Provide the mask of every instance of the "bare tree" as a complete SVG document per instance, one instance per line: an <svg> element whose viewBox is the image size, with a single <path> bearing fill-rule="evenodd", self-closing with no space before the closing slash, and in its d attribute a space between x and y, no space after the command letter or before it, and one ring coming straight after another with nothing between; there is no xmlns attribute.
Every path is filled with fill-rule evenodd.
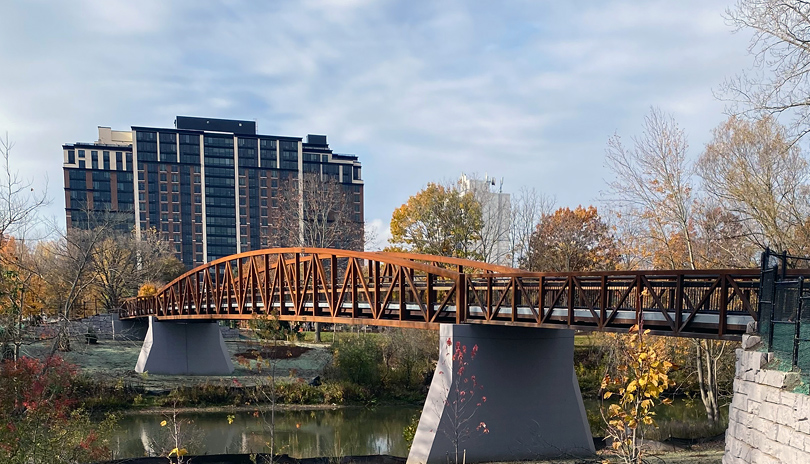
<svg viewBox="0 0 810 464"><path fill-rule="evenodd" d="M645 247L653 246L661 251L657 254L669 260L669 268L679 268L685 265L696 270L694 231L691 222L695 197L692 182L693 168L686 158L688 145L684 132L670 116L653 107L645 119L643 136L632 138L633 146L627 148L616 134L609 139L606 154L606 164L613 174L613 180L608 183L609 189L602 197L627 221L645 225L648 243ZM679 242L683 244L685 253L677 253Z"/></svg>
<svg viewBox="0 0 810 464"><path fill-rule="evenodd" d="M58 329L51 353L70 350L70 322L77 304L95 284L94 265L101 244L106 237L110 236L123 219L122 215L110 214L94 214L85 210L89 228L85 229L74 228L60 234L59 238L52 242L42 245L50 259L40 260L38 272L50 285L51 305L59 308L57 315L59 320Z"/></svg>
<svg viewBox="0 0 810 464"><path fill-rule="evenodd" d="M754 34L749 45L749 51L755 58L755 71L748 74L743 73L724 83L721 89L721 97L732 103L731 112L759 116L784 114L792 120L791 139L796 140L810 131L810 58L810 2L798 0L739 0L734 7L726 11L727 20L738 30L752 30Z"/></svg>
<svg viewBox="0 0 810 464"><path fill-rule="evenodd" d="M713 139L707 146L697 165L707 193L724 209L739 219L742 231L749 240L761 250L767 246L780 251L789 250L795 253L805 253L809 252L805 228L810 209L810 166L798 146L789 141L785 129L769 115L753 122L733 116L715 129Z"/></svg>
<svg viewBox="0 0 810 464"><path fill-rule="evenodd" d="M533 188L522 187L517 194L512 197L512 217L509 234L511 266L516 267L525 260L530 248L530 242L533 232L543 216L549 215L553 212L556 201L556 197L540 194Z"/></svg>
<svg viewBox="0 0 810 464"><path fill-rule="evenodd" d="M707 198L705 202L697 208L696 228L699 236L698 251L700 266L704 268L737 268L752 267L757 265L756 260L759 254L759 249L753 245L748 238L739 216L729 211L718 203Z"/></svg>
<svg viewBox="0 0 810 464"><path fill-rule="evenodd" d="M41 194L35 191L33 181L22 179L17 172L12 169L10 162L11 151L14 146L6 132L5 139L0 138L0 158L3 164L0 180L0 245L7 234L13 234L19 230L30 227L32 222L36 221L36 213L40 208L48 203L47 188Z"/></svg>
<svg viewBox="0 0 810 464"><path fill-rule="evenodd" d="M618 134L609 140L605 161L615 176L603 198L613 207L619 220L631 225L623 230L631 230L638 235L628 238L624 244L634 244L635 249L624 249L625 253L634 253L638 258L633 261L654 267L672 269L686 266L693 270L698 268L699 239L696 226L696 194L693 184L694 166L687 161L688 144L685 135L672 118L653 108L645 119L644 131L641 137L633 138L633 148L623 146ZM709 420L716 422L720 420L717 374L718 364L727 342L696 340L694 344L700 393Z"/></svg>
<svg viewBox="0 0 810 464"><path fill-rule="evenodd" d="M153 229L142 232L140 237L136 237L133 232L122 233L112 228L108 234L99 241L93 254L92 270L93 288L105 309L112 310L120 308L124 299L136 295L140 286L146 282L164 283L185 270L184 266L177 260L167 241L161 240L157 231Z"/></svg>
<svg viewBox="0 0 810 464"><path fill-rule="evenodd" d="M277 207L272 209L271 215L272 227L266 239L267 246L290 246L351 249L362 250L364 239L363 224L353 220L354 214L350 195L345 186L329 177L322 178L319 174L305 173L301 179L289 178L283 181L279 190L280 196L277 200Z"/></svg>
<svg viewBox="0 0 810 464"><path fill-rule="evenodd" d="M287 178L279 188L280 196L277 200L277 207L271 209L270 219L272 224L264 246L288 246L330 248L339 248L353 250L364 250L364 224L354 220L353 204L350 200L352 194L347 191L347 187L330 177L314 173L305 173L299 178ZM320 323L315 323L315 341L320 342Z"/></svg>
<svg viewBox="0 0 810 464"><path fill-rule="evenodd" d="M6 133L4 138L0 138L0 158L2 162L0 177L0 250L0 284L4 298L0 306L0 359L10 354L15 359L19 357L23 336L24 319L29 301L25 298L34 292L27 291L37 282L36 274L29 270L30 252L24 238L37 223L39 208L48 203L47 190L40 193L34 189L32 180L23 180L11 165L11 155L14 144ZM15 243L12 237L16 234L23 238ZM5 352L8 346L13 346L10 353Z"/></svg>

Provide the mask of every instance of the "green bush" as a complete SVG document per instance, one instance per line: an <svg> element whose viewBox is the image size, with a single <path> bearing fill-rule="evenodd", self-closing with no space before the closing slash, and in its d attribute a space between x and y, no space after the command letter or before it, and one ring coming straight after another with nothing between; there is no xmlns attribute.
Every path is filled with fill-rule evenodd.
<svg viewBox="0 0 810 464"><path fill-rule="evenodd" d="M378 390L381 386L384 372L383 353L380 343L373 337L361 335L344 337L337 342L333 344L334 364L338 380L344 380L372 390Z"/></svg>
<svg viewBox="0 0 810 464"><path fill-rule="evenodd" d="M292 404L322 404L324 401L324 395L320 388L311 386L304 382L292 382L290 383L278 383L275 385L276 391L276 399L277 403Z"/></svg>

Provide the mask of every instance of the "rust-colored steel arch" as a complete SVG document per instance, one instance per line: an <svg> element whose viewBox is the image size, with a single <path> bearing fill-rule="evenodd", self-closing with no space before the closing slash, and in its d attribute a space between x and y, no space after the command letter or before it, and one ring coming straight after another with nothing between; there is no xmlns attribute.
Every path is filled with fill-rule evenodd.
<svg viewBox="0 0 810 464"><path fill-rule="evenodd" d="M121 314L123 319L150 316L169 320L212 319L250 319L276 313L280 320L356 324L436 329L440 323L471 323L568 328L603 331L621 331L638 322L659 335L738 339L750 321L756 320L760 273L754 269L737 270L617 271L578 273L537 273L456 258L404 253L366 252L316 248L279 248L254 251L222 258L189 271L160 289L155 296L128 299Z"/></svg>

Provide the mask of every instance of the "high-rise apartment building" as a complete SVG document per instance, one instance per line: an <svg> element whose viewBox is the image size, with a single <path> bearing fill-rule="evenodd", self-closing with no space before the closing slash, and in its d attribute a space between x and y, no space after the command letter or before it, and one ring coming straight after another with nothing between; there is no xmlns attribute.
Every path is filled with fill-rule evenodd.
<svg viewBox="0 0 810 464"><path fill-rule="evenodd" d="M354 223L363 224L363 184L358 156L333 153L324 135L308 135L306 140L295 137L258 135L255 121L230 120L177 116L174 128L132 126L130 131L116 131L100 126L98 142L63 144L67 228L87 228L89 216L116 212L132 220L125 226L137 233L153 228L173 244L178 258L188 266L195 266L218 258L275 244L266 243L274 207L279 208L278 199L287 180L309 175L336 181L345 191Z"/></svg>

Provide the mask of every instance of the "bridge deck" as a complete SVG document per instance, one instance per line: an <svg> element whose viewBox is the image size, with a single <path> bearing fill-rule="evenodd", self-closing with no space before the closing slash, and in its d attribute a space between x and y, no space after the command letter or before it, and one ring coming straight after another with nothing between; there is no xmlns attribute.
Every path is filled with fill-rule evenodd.
<svg viewBox="0 0 810 464"><path fill-rule="evenodd" d="M440 323L468 323L501 324L540 327L560 327L602 331L622 331L637 323L661 335L735 339L744 333L748 322L756 320L760 273L756 269L730 270L623 271L582 273L533 273L461 259L396 253L369 253L338 250L297 248L261 250L224 258L192 270L160 289L156 295L128 300L121 318L155 316L160 319L251 319L267 316L266 308L281 320L376 325L436 329Z"/></svg>

